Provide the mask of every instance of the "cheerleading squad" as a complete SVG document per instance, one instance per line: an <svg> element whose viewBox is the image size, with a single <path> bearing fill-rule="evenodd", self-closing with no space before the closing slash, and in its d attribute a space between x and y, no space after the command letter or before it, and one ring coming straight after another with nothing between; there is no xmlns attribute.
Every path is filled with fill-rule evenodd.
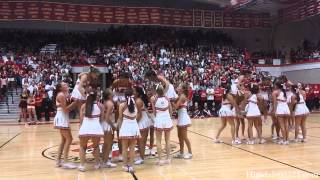
<svg viewBox="0 0 320 180"><path fill-rule="evenodd" d="M97 90L97 76L94 72L84 73L80 74L76 85L71 95L68 94L69 86L65 83L61 83L56 86L56 101L57 111L54 121L54 127L60 130L61 138L61 143L59 147L57 159L57 167L71 169L78 168L73 163L68 162L68 154L72 140L72 136L70 128L69 113L72 109L78 109L80 116L80 127L79 131L80 147L80 164L78 170L83 172L87 170L86 161L86 151L89 141L92 143L94 161L95 159L94 169L105 168L113 168L118 166L111 161L110 155L113 143L114 136L117 135L120 154L117 161L123 161L123 170L127 172L134 172L133 164L138 165L144 163L147 140L150 133L150 154L155 155L155 151L152 148L155 134L158 159L156 164L161 166L172 163L170 154L171 150L170 141L171 131L173 128L173 120L172 115L173 111L177 111L177 125L180 148L180 152L174 158L191 159L192 156L191 144L187 135L187 128L191 125L191 121L187 111L187 106L188 86L182 83L177 90L177 95L173 86L162 76L157 76L154 71L146 72L146 80L152 82L152 89L148 94L144 87L133 84L129 78L128 74L124 73L118 79L114 81L111 88L101 92ZM103 145L102 154L100 154L99 146L101 138L103 138ZM137 142L139 153L137 158L134 150ZM165 144L165 153L163 152L162 147L163 135ZM184 152L184 143L187 145L188 153Z"/></svg>
<svg viewBox="0 0 320 180"><path fill-rule="evenodd" d="M219 138L221 133L228 123L231 128L232 145L236 145L244 143L245 140L248 145L258 144L262 144L266 142L266 140L262 138L262 124L267 122L267 116L270 115L272 120L271 131L274 142L283 145L289 145L289 131L293 129L295 133L293 142L306 142L306 120L309 114L309 110L307 107L305 102L306 96L304 89L300 83L296 85L290 82L285 76L281 76L273 80L265 76L260 83L250 82L251 76L251 72L244 72L244 73L234 80L233 80L231 85L226 85L223 96L222 105L219 114L222 123L216 135L214 142L219 143L223 142ZM248 140L245 139L245 119L247 119ZM257 138L253 138L253 125L255 128L257 133ZM242 138L239 137L240 126Z"/></svg>
<svg viewBox="0 0 320 180"><path fill-rule="evenodd" d="M76 168L74 164L68 162L68 154L72 138L68 113L73 109L78 109L80 116L80 127L79 131L80 147L80 163L78 167L79 171L86 171L86 151L89 141L92 143L93 155L95 160L94 169L105 168L113 168L118 166L112 162L110 157L114 136L117 135L120 154L118 160L123 162L123 170L127 172L134 172L133 165L143 164L145 157L145 148L150 134L150 154L156 155L152 148L155 134L158 159L156 165L165 165L171 163L170 148L171 131L173 127L173 112L177 113L177 129L180 148L180 152L176 154L173 158L192 159L191 144L187 134L187 128L192 124L187 111L188 101L188 84L181 83L175 91L174 86L165 78L151 69L145 73L145 80L148 87L135 84L131 81L128 74L124 73L112 84L111 88L101 92L97 88L98 76L94 71L80 74L76 85L71 95L68 94L68 86L65 82L57 85L56 99L57 112L54 121L54 127L60 130L61 138L57 159L57 166L69 169ZM236 145L244 142L245 132L245 119L247 119L248 135L247 144L262 144L266 142L262 137L262 125L267 119L268 113L272 118L272 124L271 128L273 140L280 144L285 145L289 144L289 130L295 127L295 142L306 142L306 119L309 113L305 103L305 93L301 85L294 85L284 77L277 78L272 82L271 78L265 77L260 83L250 82L251 72L245 71L233 80L231 85L225 84L224 89L222 105L218 113L221 118L221 126L216 134L215 143L221 143L219 136L228 123L231 127L232 144ZM103 149L101 155L99 148L101 138L103 138ZM257 138L253 138L253 125L257 132ZM165 144L165 155L162 149L163 135ZM135 150L136 142L138 147L138 157L136 157ZM187 152L183 151L185 143L187 147ZM238 136L240 128L242 137ZM298 133L302 130L302 136ZM63 160L60 159L63 153Z"/></svg>

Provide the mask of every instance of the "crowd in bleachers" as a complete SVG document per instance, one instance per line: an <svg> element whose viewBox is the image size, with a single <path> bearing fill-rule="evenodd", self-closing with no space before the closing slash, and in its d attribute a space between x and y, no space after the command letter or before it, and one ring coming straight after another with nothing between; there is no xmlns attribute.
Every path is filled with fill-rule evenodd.
<svg viewBox="0 0 320 180"><path fill-rule="evenodd" d="M231 38L220 32L211 30L206 32L167 28L151 27L121 27L119 28L111 28L105 31L85 33L75 32L71 33L53 32L28 32L4 31L0 32L0 43L2 60L0 64L0 75L5 79L13 78L28 94L42 97L52 99L54 89L56 84L61 81L68 82L72 88L74 83L71 74L71 64L105 64L109 70L108 81L112 82L122 72L129 72L135 82L144 83L144 74L147 69L155 69L159 73L164 75L172 84L177 85L183 82L188 82L190 86L190 92L189 96L192 116L197 117L216 116L223 92L220 88L221 84L230 82L245 69L253 71L255 75L253 81L261 81L263 75L255 71L253 64L246 56L246 50L233 47ZM55 53L44 53L39 50L50 42L58 45ZM37 107L43 107L42 102L34 98L37 114L41 112ZM1 88L6 83L1 81ZM32 98L27 100L33 102Z"/></svg>
<svg viewBox="0 0 320 180"><path fill-rule="evenodd" d="M298 62L312 60L320 60L320 41L317 45L305 39L301 46L295 49L291 49L290 53L290 57L293 63L294 62Z"/></svg>

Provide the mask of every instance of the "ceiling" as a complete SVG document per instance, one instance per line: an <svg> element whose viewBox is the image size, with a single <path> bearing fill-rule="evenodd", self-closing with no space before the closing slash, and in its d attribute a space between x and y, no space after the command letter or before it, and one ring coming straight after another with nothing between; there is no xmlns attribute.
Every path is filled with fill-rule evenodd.
<svg viewBox="0 0 320 180"><path fill-rule="evenodd" d="M293 4L300 0L38 0L41 1L62 2L66 3L87 4L115 5L124 6L149 6L160 7L177 8L190 9L194 8L205 9L209 9L211 10L225 8L229 9L232 8L236 10L246 10L262 12L267 12L272 15L276 15L279 9L286 7ZM233 6L231 5L231 1L236 2L240 2L241 6L237 5ZM34 0L20 0L23 1L36 1ZM11 1L17 1L15 0L8 0Z"/></svg>
<svg viewBox="0 0 320 180"><path fill-rule="evenodd" d="M246 10L262 12L267 12L271 14L273 16L277 15L279 10L286 7L291 5L299 1L300 0L193 0L195 1L203 3L219 5L221 7L228 8L233 7L233 9L240 10ZM231 1L238 3L237 5L231 5Z"/></svg>

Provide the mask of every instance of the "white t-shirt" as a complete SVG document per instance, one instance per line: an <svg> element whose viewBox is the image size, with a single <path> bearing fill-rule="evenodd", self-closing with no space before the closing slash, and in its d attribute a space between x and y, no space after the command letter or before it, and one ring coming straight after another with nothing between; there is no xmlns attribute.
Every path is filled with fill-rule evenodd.
<svg viewBox="0 0 320 180"><path fill-rule="evenodd" d="M206 91L207 96L207 100L214 100L214 89L212 88L208 88Z"/></svg>
<svg viewBox="0 0 320 180"><path fill-rule="evenodd" d="M166 50L164 49L160 49L160 54L162 55L166 53Z"/></svg>
<svg viewBox="0 0 320 180"><path fill-rule="evenodd" d="M29 90L30 94L33 94L33 92L35 88L33 85L30 85L30 87L29 85L27 89Z"/></svg>
<svg viewBox="0 0 320 180"><path fill-rule="evenodd" d="M159 64L162 65L164 64L164 58L160 57L162 58L159 58Z"/></svg>
<svg viewBox="0 0 320 180"><path fill-rule="evenodd" d="M48 92L48 96L51 100L53 96L53 91L51 90L49 90Z"/></svg>
<svg viewBox="0 0 320 180"><path fill-rule="evenodd" d="M168 65L170 63L170 59L166 57L164 59L165 64Z"/></svg>

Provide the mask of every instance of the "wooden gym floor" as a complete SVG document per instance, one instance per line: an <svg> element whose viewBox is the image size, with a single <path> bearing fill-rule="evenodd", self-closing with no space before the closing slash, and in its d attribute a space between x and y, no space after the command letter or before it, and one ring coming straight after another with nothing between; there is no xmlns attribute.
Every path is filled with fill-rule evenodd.
<svg viewBox="0 0 320 180"><path fill-rule="evenodd" d="M25 127L23 125L5 124L0 124L0 180L7 180L15 179L24 180L40 180L55 179L71 180L75 179L80 180L103 180L107 179L114 180L136 179L143 180L172 179L177 180L214 179L310 179L319 178L320 170L320 114L314 114L309 116L307 121L308 135L307 143L291 144L287 146L281 146L270 142L270 120L268 125L264 125L264 129L263 133L268 142L263 145L248 145L230 146L230 131L229 126L225 129L221 136L225 143L219 144L213 144L213 138L220 125L220 120L217 118L193 120L193 125L189 129L188 134L192 144L194 158L190 160L173 159L172 164L160 167L155 165L155 159L147 159L144 165L135 166L136 170L134 174L125 173L121 169L122 164L118 164L118 167L114 169L91 170L83 173L77 170L66 170L55 167L55 161L51 159L60 140L60 136L57 130L52 129L52 124L48 124ZM172 140L173 154L178 151L176 128L172 132ZM74 142L78 141L77 135L78 123L72 123ZM78 154L74 145L71 149L76 160ZM293 138L293 132L289 135Z"/></svg>

